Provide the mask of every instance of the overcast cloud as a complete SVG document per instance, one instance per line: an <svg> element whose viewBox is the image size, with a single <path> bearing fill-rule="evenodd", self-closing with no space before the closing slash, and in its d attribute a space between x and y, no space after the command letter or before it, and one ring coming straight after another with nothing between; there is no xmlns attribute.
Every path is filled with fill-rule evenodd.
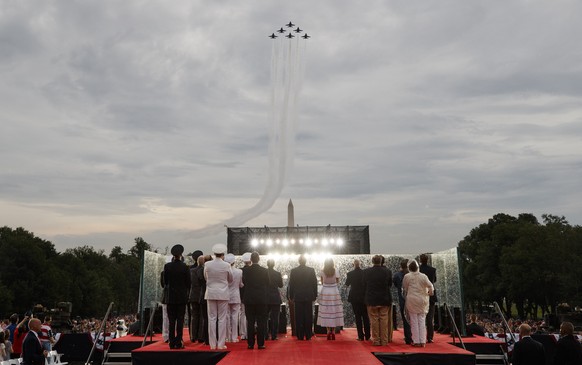
<svg viewBox="0 0 582 365"><path fill-rule="evenodd" d="M190 251L226 241L226 231L203 238L186 238L188 232L224 222L258 203L267 184L271 42L267 35L291 20L313 36L307 42L306 61L292 172L273 207L243 225L247 226L285 226L288 199L294 199L296 224L305 225L370 225L372 251L410 253L442 250L455 246L472 228L499 212L565 215L571 224L582 223L582 140L582 49L580 45L582 1L367 1L363 4L352 1L43 1L4 0L0 4L0 226L23 227L54 243L58 251L86 244L108 252L116 244L128 249L138 235L159 249L181 241Z"/></svg>

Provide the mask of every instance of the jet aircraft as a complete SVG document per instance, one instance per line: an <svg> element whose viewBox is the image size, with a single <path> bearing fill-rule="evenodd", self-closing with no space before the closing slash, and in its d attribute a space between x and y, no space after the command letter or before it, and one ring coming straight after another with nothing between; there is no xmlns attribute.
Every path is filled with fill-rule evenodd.
<svg viewBox="0 0 582 365"><path fill-rule="evenodd" d="M285 25L290 28L296 25L294 24L290 21L288 24Z"/></svg>
<svg viewBox="0 0 582 365"><path fill-rule="evenodd" d="M303 30L302 30L298 27L293 31L297 33L301 33Z"/></svg>
<svg viewBox="0 0 582 365"><path fill-rule="evenodd" d="M290 39L294 38L295 36L291 33L289 33L289 34L284 37L286 37Z"/></svg>
<svg viewBox="0 0 582 365"><path fill-rule="evenodd" d="M287 31L281 27L279 30L276 31L280 33L284 33Z"/></svg>
<svg viewBox="0 0 582 365"><path fill-rule="evenodd" d="M307 39L311 37L312 36L309 36L306 32L302 37L302 38Z"/></svg>
<svg viewBox="0 0 582 365"><path fill-rule="evenodd" d="M278 37L273 33L274 34L267 36L270 37L272 39L274 39Z"/></svg>

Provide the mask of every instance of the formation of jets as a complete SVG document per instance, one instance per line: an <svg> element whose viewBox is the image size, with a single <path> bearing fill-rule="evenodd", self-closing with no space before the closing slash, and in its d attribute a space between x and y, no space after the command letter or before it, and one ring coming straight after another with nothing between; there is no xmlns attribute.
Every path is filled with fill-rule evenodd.
<svg viewBox="0 0 582 365"><path fill-rule="evenodd" d="M303 30L298 27L295 29L290 29L288 33L288 34L284 36L289 39L295 38L295 35L292 34L292 31L299 34L303 32ZM288 31L282 27L275 32L277 32L281 34L285 33ZM285 25L287 28L291 28L295 27L295 23L294 25L291 21L289 23ZM268 36L269 38L274 39L279 37L273 32L272 34ZM306 33L300 38L307 39L312 38Z"/></svg>

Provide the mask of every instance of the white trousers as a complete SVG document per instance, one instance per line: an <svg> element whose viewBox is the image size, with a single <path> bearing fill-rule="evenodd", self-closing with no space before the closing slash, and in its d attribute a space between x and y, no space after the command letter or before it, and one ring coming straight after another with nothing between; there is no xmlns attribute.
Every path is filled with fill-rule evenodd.
<svg viewBox="0 0 582 365"><path fill-rule="evenodd" d="M422 344L426 343L426 337L427 333L425 319L426 321L426 313L408 313L409 317L412 337L413 342L416 344Z"/></svg>
<svg viewBox="0 0 582 365"><path fill-rule="evenodd" d="M238 342L238 329L240 312L240 308L241 304L239 303L229 303L229 312L227 318L227 342Z"/></svg>
<svg viewBox="0 0 582 365"><path fill-rule="evenodd" d="M228 300L207 300L208 312L208 325L209 343L211 349L221 348L225 347L226 337L226 323L228 312ZM217 321L218 323L218 335L217 332Z"/></svg>
<svg viewBox="0 0 582 365"><path fill-rule="evenodd" d="M242 340L247 339L247 322L245 313L244 304L242 303L241 302L240 309L239 331L241 339Z"/></svg>
<svg viewBox="0 0 582 365"><path fill-rule="evenodd" d="M168 341L169 339L169 320L167 312L167 304L162 304L162 315L163 319L162 328L162 336L164 341Z"/></svg>

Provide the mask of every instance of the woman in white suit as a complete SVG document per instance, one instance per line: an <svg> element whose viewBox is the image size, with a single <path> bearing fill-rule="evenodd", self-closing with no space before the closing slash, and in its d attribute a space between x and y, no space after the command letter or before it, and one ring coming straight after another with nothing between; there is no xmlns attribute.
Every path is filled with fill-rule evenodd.
<svg viewBox="0 0 582 365"><path fill-rule="evenodd" d="M233 280L231 266L223 260L227 247L223 244L217 244L213 246L212 250L215 255L216 259L205 263L204 268L204 276L206 280L206 286L205 299L207 300L208 312L208 323L209 343L211 349L226 349L226 322L228 311L228 305L230 297L229 283ZM217 320L218 322L218 335L217 332Z"/></svg>
<svg viewBox="0 0 582 365"><path fill-rule="evenodd" d="M433 295L434 291L433 285L425 274L419 272L419 267L417 261L413 260L408 264L409 272L403 277L402 287L405 297L405 311L410 324L413 342L415 347L424 347L426 342L426 326L425 321L429 306L429 296Z"/></svg>

